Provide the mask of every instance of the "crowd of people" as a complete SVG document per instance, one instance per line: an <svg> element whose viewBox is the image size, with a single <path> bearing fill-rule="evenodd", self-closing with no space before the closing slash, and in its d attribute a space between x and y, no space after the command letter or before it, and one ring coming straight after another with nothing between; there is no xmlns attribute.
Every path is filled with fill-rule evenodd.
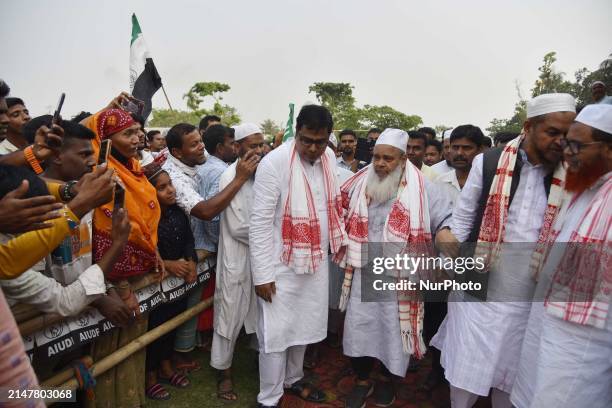
<svg viewBox="0 0 612 408"><path fill-rule="evenodd" d="M110 407L139 407L148 400L169 400L173 389L190 387L190 375L203 367L194 351L198 346L210 350L210 365L218 372L217 397L249 405L234 387L232 369L237 341L245 333L258 353L259 407L277 407L286 392L312 403L326 403L326 393L304 377L304 370L319 364L318 350L323 340L349 358L356 380L344 403L351 408L364 408L369 397L380 407L392 406L396 398L394 383L428 355L433 366L421 388L427 392L446 382L450 388L450 406L471 408L481 396L490 396L493 407L612 407L611 221L612 217L612 106L596 82L593 103L578 108L571 94L543 94L527 102L527 117L521 132L485 136L479 127L466 123L438 133L433 129L370 129L362 143L354 129L335 131L331 111L320 105L303 105L296 119L295 136L283 142L281 133L268 142L258 124L244 123L229 128L216 116L205 116L197 126L179 122L166 131L146 130L144 118L124 110L125 92L95 113L83 112L69 120L46 115L31 118L26 101L10 95L9 85L0 79L0 330L0 389L33 389L52 372L47 362L31 365L9 306L25 303L43 312L69 317L93 307L116 327L79 351L97 361L211 297L214 305L97 376L94 390L82 404ZM390 247L393 254L449 260L468 257L484 259L484 267L461 272L441 267L407 270L391 266L382 274L389 282L461 280L482 282L483 289L428 292L403 288L381 295L372 290L372 259L389 256ZM185 296L148 311L141 310L135 293L146 281L160 282L169 276L193 284L202 271L213 272Z"/></svg>

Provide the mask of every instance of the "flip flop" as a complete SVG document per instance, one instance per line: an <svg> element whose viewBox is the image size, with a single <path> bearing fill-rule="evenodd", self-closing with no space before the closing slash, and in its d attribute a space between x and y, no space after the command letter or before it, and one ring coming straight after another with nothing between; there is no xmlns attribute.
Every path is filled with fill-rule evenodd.
<svg viewBox="0 0 612 408"><path fill-rule="evenodd" d="M193 360L194 361L179 363L175 365L176 370L186 375L201 370L201 366L197 361Z"/></svg>
<svg viewBox="0 0 612 408"><path fill-rule="evenodd" d="M217 385L217 397L223 400L232 402L237 400L238 398L237 394L233 390L233 384L232 379L228 377L225 377L218 380ZM225 386L222 385L225 384Z"/></svg>
<svg viewBox="0 0 612 408"><path fill-rule="evenodd" d="M172 376L168 378L158 375L158 379L159 383L167 384L172 386L176 388L188 388L191 384L189 378L179 372L175 372Z"/></svg>
<svg viewBox="0 0 612 408"><path fill-rule="evenodd" d="M156 383L146 389L145 393L147 398L158 401L168 400L172 397L165 388L159 383Z"/></svg>

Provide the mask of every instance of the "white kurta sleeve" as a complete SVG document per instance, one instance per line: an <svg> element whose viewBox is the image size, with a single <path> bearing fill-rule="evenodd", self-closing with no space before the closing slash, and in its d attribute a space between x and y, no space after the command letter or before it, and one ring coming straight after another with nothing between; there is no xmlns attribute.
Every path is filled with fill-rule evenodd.
<svg viewBox="0 0 612 408"><path fill-rule="evenodd" d="M274 224L275 212L281 193L279 178L280 171L276 170L271 157L267 157L258 165L254 185L254 195L249 232L249 242L251 257L251 265L254 285L260 285L275 281L272 255L274 251Z"/></svg>
<svg viewBox="0 0 612 408"><path fill-rule="evenodd" d="M56 313L66 317L76 315L92 302L105 292L104 275L98 265L93 265L82 273L76 281L69 285L63 286L57 281L31 269L14 279L1 281L1 285L6 297L12 301L29 304L46 313Z"/></svg>
<svg viewBox="0 0 612 408"><path fill-rule="evenodd" d="M468 237L473 226L483 186L483 154L479 154L474 158L470 172L465 184L455 204L450 226L453 234L460 242L464 242Z"/></svg>
<svg viewBox="0 0 612 408"><path fill-rule="evenodd" d="M450 224L451 215L452 211L451 202L443 190L436 184L426 179L424 180L425 190L427 195L430 220L430 229L432 236L441 228Z"/></svg>
<svg viewBox="0 0 612 408"><path fill-rule="evenodd" d="M232 238L248 246L249 244L249 228L248 209L247 207L249 203L245 202L246 197L239 192L230 203L230 204L224 211L225 221ZM234 172L230 173L226 171L221 177L219 181L219 190L223 190L233 178L231 176ZM246 183L242 188L247 188Z"/></svg>

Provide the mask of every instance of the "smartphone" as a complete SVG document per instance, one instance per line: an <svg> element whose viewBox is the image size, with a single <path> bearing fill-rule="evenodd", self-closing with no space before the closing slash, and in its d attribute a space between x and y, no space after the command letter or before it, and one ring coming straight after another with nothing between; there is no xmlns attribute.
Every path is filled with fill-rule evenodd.
<svg viewBox="0 0 612 408"><path fill-rule="evenodd" d="M60 116L63 105L65 98L65 93L61 93L57 106L55 110L51 121L50 128L52 129L53 125L58 125L61 119L61 116ZM50 140L49 141L49 147L55 148L59 148L61 144L57 142L52 139Z"/></svg>
<svg viewBox="0 0 612 408"><path fill-rule="evenodd" d="M125 190L118 182L115 187L114 198L114 203L113 207L114 211L115 211L121 208L124 208L125 198Z"/></svg>
<svg viewBox="0 0 612 408"><path fill-rule="evenodd" d="M127 97L122 99L121 104L122 108L128 112L142 116L144 108L144 102L140 100L133 97Z"/></svg>
<svg viewBox="0 0 612 408"><path fill-rule="evenodd" d="M52 120L51 125L58 125L61 118L60 113L61 115L61 109L62 109L65 98L65 93L61 93L56 109L54 112Z"/></svg>
<svg viewBox="0 0 612 408"><path fill-rule="evenodd" d="M111 139L106 139L101 142L99 154L98 159L98 165L100 165L106 162L110 153L112 143Z"/></svg>

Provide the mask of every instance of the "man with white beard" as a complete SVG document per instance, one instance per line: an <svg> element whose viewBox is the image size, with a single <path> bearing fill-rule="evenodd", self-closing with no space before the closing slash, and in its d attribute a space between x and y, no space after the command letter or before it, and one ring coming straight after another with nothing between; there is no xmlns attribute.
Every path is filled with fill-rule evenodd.
<svg viewBox="0 0 612 408"><path fill-rule="evenodd" d="M539 280L523 343L518 373L511 395L511 403L518 408L566 408L573 407L606 408L612 406L612 312L610 314L612 271L612 130L612 105L587 105L579 114L562 143L567 170L564 200L549 232L540 243L532 271Z"/></svg>
<svg viewBox="0 0 612 408"><path fill-rule="evenodd" d="M322 403L326 396L312 385L302 381L304 353L307 345L323 340L327 333L328 297L328 253L336 254L346 240L335 156L327 146L334 119L325 107L308 104L301 109L296 121L296 137L266 155L258 167L254 185L254 198L249 233L253 279L258 300L259 318L257 328L259 347L260 392L257 397L259 406L277 406L284 390L294 393L309 402Z"/></svg>
<svg viewBox="0 0 612 408"><path fill-rule="evenodd" d="M412 293L405 291L390 293L391 301L385 301L378 298L372 302L362 301L362 295L373 289L362 285L362 274L372 273L363 267L381 252L386 253L391 246L399 249L399 253L413 255L432 254L432 236L451 216L450 204L444 193L434 184L425 179L422 173L407 159L406 152L408 133L397 129L386 129L379 137L373 150L372 164L357 173L342 186L343 203L347 228L348 242L335 259L346 272L342 291L340 305L343 310L347 305L343 346L345 355L349 356L358 380L346 401L346 407L363 407L368 396L374 393L377 406L386 407L394 403L395 397L391 375L403 377L406 372L411 354L419 358L426 352L422 338L423 322L423 303ZM369 379L375 360L382 362L382 377L375 387ZM395 270L391 272L394 278L406 277ZM380 250L367 245L382 242Z"/></svg>

